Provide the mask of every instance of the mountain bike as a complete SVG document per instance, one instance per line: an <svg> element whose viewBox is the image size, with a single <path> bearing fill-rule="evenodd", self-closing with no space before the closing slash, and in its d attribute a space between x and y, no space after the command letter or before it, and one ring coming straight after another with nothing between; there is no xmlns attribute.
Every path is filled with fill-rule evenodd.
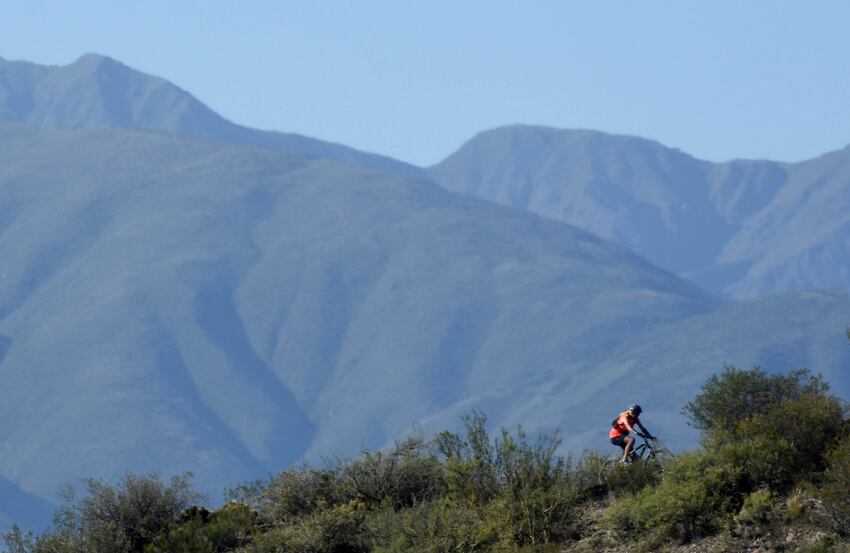
<svg viewBox="0 0 850 553"><path fill-rule="evenodd" d="M628 460L624 463L621 456L617 456L609 459L608 464L613 467L614 466L626 465L640 461L654 463L663 472L663 464L673 458L674 454L667 449L658 446L658 437L637 434L641 438L642 442L634 446L629 456Z"/></svg>
<svg viewBox="0 0 850 553"><path fill-rule="evenodd" d="M674 457L673 453L667 449L658 446L658 438L653 436L646 436L642 434L637 435L643 440L639 445L635 446L629 456L631 463L639 460L648 461L666 462Z"/></svg>

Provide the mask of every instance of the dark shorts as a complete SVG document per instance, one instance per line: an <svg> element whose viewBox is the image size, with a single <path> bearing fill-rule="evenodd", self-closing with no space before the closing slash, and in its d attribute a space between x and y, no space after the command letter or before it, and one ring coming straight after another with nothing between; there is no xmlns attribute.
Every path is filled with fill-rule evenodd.
<svg viewBox="0 0 850 553"><path fill-rule="evenodd" d="M614 445L618 446L622 448L625 448L625 441L626 435L619 435L621 436L614 437L610 439L610 442Z"/></svg>

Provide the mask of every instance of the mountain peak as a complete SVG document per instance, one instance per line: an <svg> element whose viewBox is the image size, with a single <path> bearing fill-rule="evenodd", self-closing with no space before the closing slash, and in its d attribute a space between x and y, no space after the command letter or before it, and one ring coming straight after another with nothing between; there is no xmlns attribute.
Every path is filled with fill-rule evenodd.
<svg viewBox="0 0 850 553"><path fill-rule="evenodd" d="M73 62L72 65L79 64L83 64L100 63L106 61L118 62L109 56L91 52L89 52L82 55Z"/></svg>
<svg viewBox="0 0 850 553"><path fill-rule="evenodd" d="M420 178L424 174L420 168L383 156L361 152L345 146L294 134L261 131L240 126L219 115L187 91L164 79L141 72L108 56L96 53L86 53L70 64L63 66L46 66L23 62L2 63L0 83L0 119L46 127L69 128L121 128L162 132L224 143L253 145L302 153L317 157L342 160Z"/></svg>
<svg viewBox="0 0 850 553"><path fill-rule="evenodd" d="M95 53L87 53L68 65L61 68L61 72L72 78L83 80L95 75L120 76L123 80L119 82L119 87L140 86L148 87L152 85L158 86L167 83L162 79L146 74L130 67L111 57Z"/></svg>
<svg viewBox="0 0 850 553"><path fill-rule="evenodd" d="M673 152L680 152L675 148L671 148L662 144L657 141L634 135L611 133L592 129L578 128L560 128L542 125L522 124L510 124L479 132L461 148L481 142L508 140L512 142L516 140L530 140L552 145L565 144L582 144L602 142L607 146L611 144L631 144L667 150Z"/></svg>

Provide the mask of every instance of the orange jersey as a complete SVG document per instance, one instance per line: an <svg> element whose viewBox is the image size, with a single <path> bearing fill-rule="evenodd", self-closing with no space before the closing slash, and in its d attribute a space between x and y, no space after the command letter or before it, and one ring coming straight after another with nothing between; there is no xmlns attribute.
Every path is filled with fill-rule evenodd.
<svg viewBox="0 0 850 553"><path fill-rule="evenodd" d="M609 433L609 438L615 438L619 436L624 436L630 434L626 423L633 428L637 420L626 411L619 414L619 415L612 424L612 427Z"/></svg>

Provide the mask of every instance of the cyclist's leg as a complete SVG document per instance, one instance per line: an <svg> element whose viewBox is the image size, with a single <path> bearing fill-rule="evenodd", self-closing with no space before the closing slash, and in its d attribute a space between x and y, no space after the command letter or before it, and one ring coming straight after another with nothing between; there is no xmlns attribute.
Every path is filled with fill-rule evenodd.
<svg viewBox="0 0 850 553"><path fill-rule="evenodd" d="M610 442L614 445L618 446L621 450L625 450L625 441L626 437L621 435L622 436L618 436L611 438L610 437ZM621 461L622 463L622 458Z"/></svg>
<svg viewBox="0 0 850 553"><path fill-rule="evenodd" d="M624 463L628 461L632 452L633 445L635 440L632 436L627 436L623 438L624 446L624 450L623 461Z"/></svg>

